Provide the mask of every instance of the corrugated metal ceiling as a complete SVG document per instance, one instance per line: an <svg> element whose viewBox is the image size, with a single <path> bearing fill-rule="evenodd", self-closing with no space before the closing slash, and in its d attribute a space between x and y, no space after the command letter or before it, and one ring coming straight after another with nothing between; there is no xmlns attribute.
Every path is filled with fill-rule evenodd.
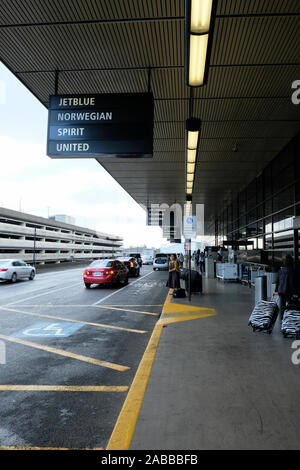
<svg viewBox="0 0 300 470"><path fill-rule="evenodd" d="M151 87L155 100L154 155L152 160L104 159L98 160L128 192L140 204L185 202L184 169L184 128L188 113L189 90L184 86L184 0L14 0L0 0L0 58L46 107L48 103L48 96L54 92L55 70L59 70L59 93L86 93L141 92L147 90L148 67L151 67ZM195 91L194 115L201 118L203 122L196 178L194 202L206 203L206 218L212 217L225 200L229 199L259 173L263 168L299 130L299 109L291 103L291 83L300 77L299 51L300 35L300 2L296 0L219 0L213 42L208 85ZM237 144L238 152L233 152L233 147Z"/></svg>

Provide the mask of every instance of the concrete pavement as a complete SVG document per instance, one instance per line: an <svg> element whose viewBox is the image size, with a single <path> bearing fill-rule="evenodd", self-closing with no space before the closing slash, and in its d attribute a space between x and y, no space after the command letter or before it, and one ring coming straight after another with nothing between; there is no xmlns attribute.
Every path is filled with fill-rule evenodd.
<svg viewBox="0 0 300 470"><path fill-rule="evenodd" d="M146 392L130 447L131 450L145 449L150 450L275 449L300 449L300 395L300 366L292 363L292 340L284 339L280 332L280 326L278 322L271 336L261 333L253 333L247 323L254 304L254 291L238 284L212 280L204 280L204 294L192 296L192 305L204 308L215 308L217 314L196 319L168 324L162 331ZM190 312L188 299L169 300L166 311L196 315L196 311Z"/></svg>

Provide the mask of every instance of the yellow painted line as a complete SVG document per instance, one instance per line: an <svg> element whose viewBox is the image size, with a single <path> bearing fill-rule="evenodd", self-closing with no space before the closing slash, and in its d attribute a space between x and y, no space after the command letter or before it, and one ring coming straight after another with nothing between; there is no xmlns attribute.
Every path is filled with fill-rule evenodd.
<svg viewBox="0 0 300 470"><path fill-rule="evenodd" d="M159 316L161 314L156 313L137 310L127 309L117 307L108 305L42 305L45 307L51 307L60 308L73 307L71 308L78 307L91 307L100 309L111 310L123 311L149 315L155 316ZM43 307L40 305L26 305L26 304L23 306L30 307ZM4 306L0 307L3 308L7 308Z"/></svg>
<svg viewBox="0 0 300 470"><path fill-rule="evenodd" d="M47 346L25 340L4 335L0 334L0 339L16 343L45 351L55 354L75 359L81 361L104 367L119 371L124 371L129 369L129 367L116 364L101 360L80 355L66 351Z"/></svg>
<svg viewBox="0 0 300 470"><path fill-rule="evenodd" d="M137 305L133 304L131 305L127 305L117 304L115 305L108 305L108 307L112 306L113 307L161 307L164 305L162 304L157 304L149 305L151 304Z"/></svg>
<svg viewBox="0 0 300 470"><path fill-rule="evenodd" d="M94 326L99 327L119 330L122 331L126 331L130 332L144 334L148 332L144 330L128 329L130 328L128 328L98 323L84 321L66 318L61 317L57 316L53 316L45 314L41 314L33 312L29 312L17 309L10 308L1 306L0 309L14 312L26 315L39 317L52 319L70 322L79 323L83 323L90 326Z"/></svg>
<svg viewBox="0 0 300 470"><path fill-rule="evenodd" d="M75 305L71 304L65 304L61 305L57 304L18 304L18 306L23 307L59 307L57 308L66 307L94 307L98 305L90 304L92 305L82 304L84 305L78 304ZM146 304L140 305L132 304L128 305L122 304L115 304L109 305L111 304L107 305L103 305L103 307L105 307L109 308L110 306L115 307L161 307L164 305L162 304Z"/></svg>
<svg viewBox="0 0 300 470"><path fill-rule="evenodd" d="M49 451L54 450L61 450L65 451L74 450L84 450L88 451L105 450L102 448L73 448L53 447L34 447L16 446L0 446L0 451L3 450L15 450L19 451L22 450L29 451L34 450L41 451L45 450Z"/></svg>
<svg viewBox="0 0 300 470"><path fill-rule="evenodd" d="M49 391L85 392L124 392L128 391L129 386L76 386L54 385L0 385L0 391Z"/></svg>
<svg viewBox="0 0 300 470"><path fill-rule="evenodd" d="M194 307L171 303L174 307L170 308L172 297L172 290L169 291L163 307L161 319L156 324L131 386L124 403L113 431L111 435L106 450L128 450L131 442L147 386L159 342L164 325L212 316L215 316L217 313L214 309ZM188 307L188 311L187 309L181 307Z"/></svg>
<svg viewBox="0 0 300 470"><path fill-rule="evenodd" d="M115 310L120 311L131 312L141 314L156 316L157 316L161 315L159 313L155 313L143 311L134 310L130 309L119 308L115 307L107 306L94 305L95 308L97 308L109 310Z"/></svg>
<svg viewBox="0 0 300 470"><path fill-rule="evenodd" d="M106 450L128 450L135 428L139 413L147 386L152 367L162 330L163 325L157 323L154 329L137 371L129 392L124 403L113 431L111 435Z"/></svg>

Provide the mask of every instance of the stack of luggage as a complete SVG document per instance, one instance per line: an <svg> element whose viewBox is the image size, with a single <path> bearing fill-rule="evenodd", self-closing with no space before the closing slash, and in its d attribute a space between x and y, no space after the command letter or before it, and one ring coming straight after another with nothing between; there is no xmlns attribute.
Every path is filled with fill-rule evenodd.
<svg viewBox="0 0 300 470"><path fill-rule="evenodd" d="M249 319L248 325L252 327L254 331L258 331L267 333L271 335L278 313L278 307L276 302L270 301L266 301L262 300L258 301Z"/></svg>
<svg viewBox="0 0 300 470"><path fill-rule="evenodd" d="M299 300L288 301L284 314L281 329L282 333L284 337L297 339L300 338L300 305Z"/></svg>

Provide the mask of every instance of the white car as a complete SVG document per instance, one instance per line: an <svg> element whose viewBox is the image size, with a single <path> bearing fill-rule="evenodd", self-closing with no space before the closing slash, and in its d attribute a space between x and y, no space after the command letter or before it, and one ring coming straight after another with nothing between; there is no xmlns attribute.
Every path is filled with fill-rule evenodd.
<svg viewBox="0 0 300 470"><path fill-rule="evenodd" d="M157 255L154 260L153 263L153 270L168 270L169 266L168 264L169 262L168 256L162 255Z"/></svg>
<svg viewBox="0 0 300 470"><path fill-rule="evenodd" d="M149 256L150 257L146 256L144 257L142 257L143 266L144 265L152 265L153 263L153 258Z"/></svg>
<svg viewBox="0 0 300 470"><path fill-rule="evenodd" d="M14 284L17 280L26 279L33 280L35 276L36 272L35 268L21 260L13 259L0 259L0 280L6 281L10 281Z"/></svg>

